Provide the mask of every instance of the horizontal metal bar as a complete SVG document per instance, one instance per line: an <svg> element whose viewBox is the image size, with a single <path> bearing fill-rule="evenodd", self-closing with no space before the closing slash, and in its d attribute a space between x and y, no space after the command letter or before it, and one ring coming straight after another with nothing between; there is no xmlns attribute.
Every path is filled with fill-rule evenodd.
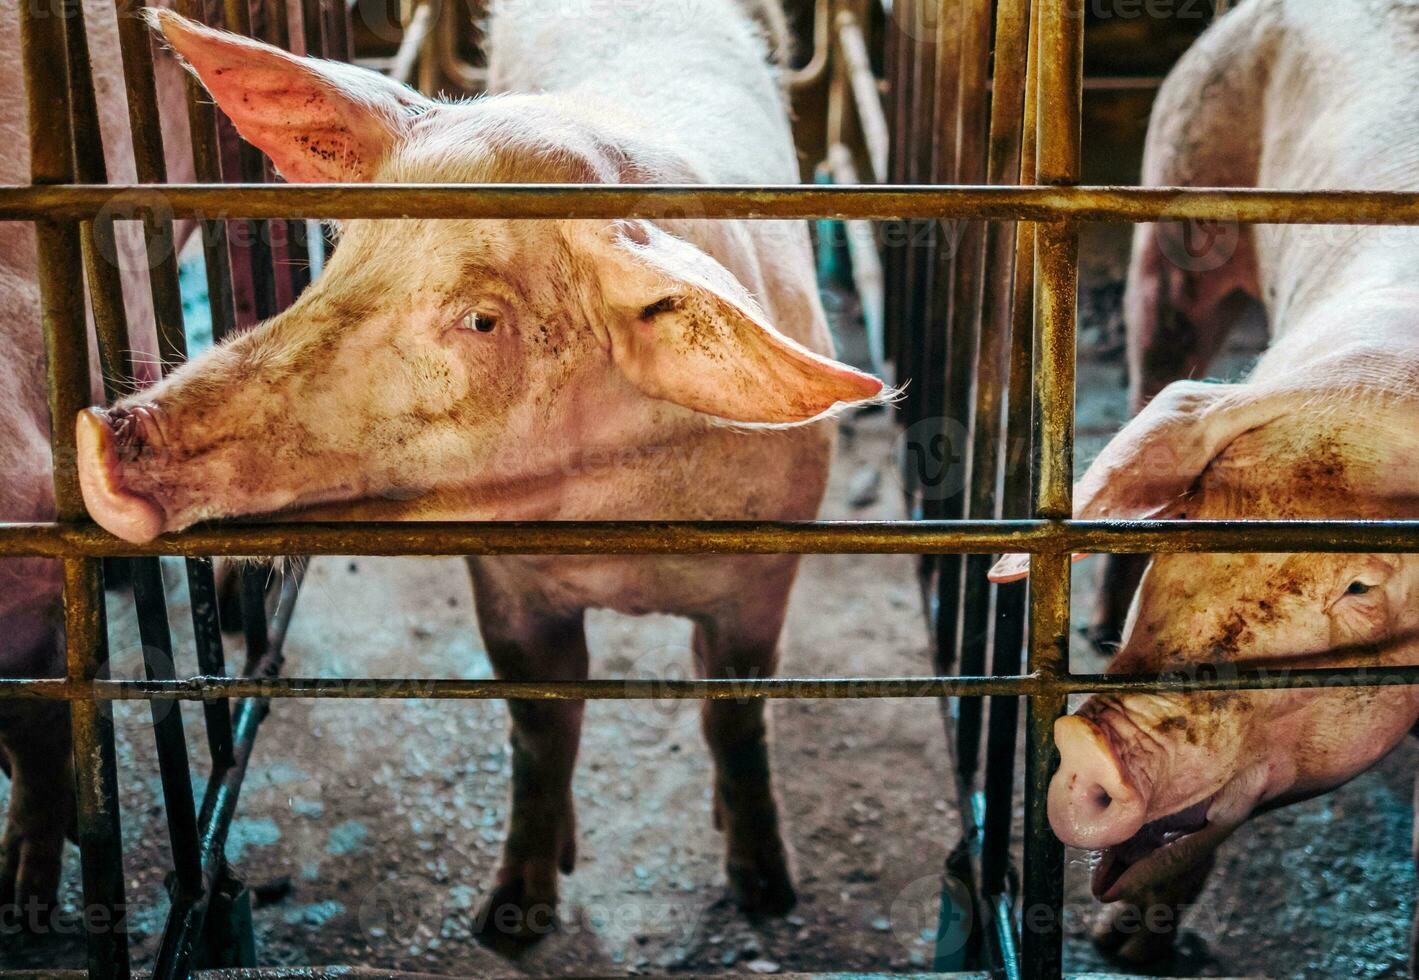
<svg viewBox="0 0 1419 980"><path fill-rule="evenodd" d="M1419 552L1419 521L1265 521L929 520L922 521L696 522L692 521L275 523L202 526L143 544L128 543L89 523L0 523L0 557L45 557L174 555L178 556L329 555L687 554L797 554L1074 553Z"/></svg>
<svg viewBox="0 0 1419 980"><path fill-rule="evenodd" d="M204 219L485 218L541 218L684 217L774 219L955 219L1113 221L1211 220L1250 223L1404 225L1419 224L1419 193L1387 191L1293 191L1223 188L1091 186L969 186L951 185L773 186L518 184L84 185L0 185L0 220L75 219L153 215Z"/></svg>
<svg viewBox="0 0 1419 980"><path fill-rule="evenodd" d="M1419 665L1239 669L1236 664L1205 664L1188 671L1125 675L1079 674L1051 678L1035 673L1013 676L953 676L817 678L805 677L689 680L632 678L549 681L470 680L455 678L384 678L192 677L175 680L130 680L0 679L0 699L202 701L220 698L273 698L391 700L831 700L933 698L982 695L1029 696L1046 694L1200 692L1205 691L1307 689L1419 685Z"/></svg>

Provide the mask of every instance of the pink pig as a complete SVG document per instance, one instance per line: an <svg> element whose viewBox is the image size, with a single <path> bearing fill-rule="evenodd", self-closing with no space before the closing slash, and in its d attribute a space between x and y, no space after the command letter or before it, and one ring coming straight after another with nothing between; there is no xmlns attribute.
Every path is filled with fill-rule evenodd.
<svg viewBox="0 0 1419 980"><path fill-rule="evenodd" d="M1415 518L1419 496L1419 241L1413 228L1222 225L1193 240L1211 247L1187 249L1175 226L1139 226L1126 298L1135 402L1143 409L1108 445L1075 489L1075 515L1081 518ZM1132 905L1187 906L1200 892L1219 846L1248 816L1331 790L1376 763L1413 727L1419 712L1415 689L1391 687L1095 696L1054 728L1062 762L1048 792L1050 823L1065 844L1103 851L1092 882L1097 898ZM1397 3L1335 4L1317 0L1252 0L1220 19L1180 61L1159 93L1148 136L1143 178L1148 184L1412 190L1419 172L1419 26L1411 6ZM1115 607L1129 610L1110 674L1182 670L1220 661L1255 667L1419 664L1419 558L1392 554L1173 554L1154 557L1136 591L1117 563L1104 582ZM1246 296L1264 303L1273 344L1244 383L1218 384L1173 380L1204 371ZM1124 933L1116 916L1099 933L1100 943L1139 963L1160 956L1172 942L1177 916L1168 930ZM1023 575L1023 562L1009 557L993 572L998 581Z"/></svg>
<svg viewBox="0 0 1419 980"><path fill-rule="evenodd" d="M0 701L0 758L11 777L11 800L0 845L0 914L18 910L22 925L30 926L52 906L58 885L65 832L73 826L74 808L67 709L59 703ZM36 281L36 246L32 224L0 221L0 406L0 521L41 521L55 518L39 290ZM33 559L0 559L0 674L9 677L58 677L64 673L59 562ZM135 173L114 6L101 0L86 0L83 5L108 175L116 182L133 182ZM29 139L17 2L0 0L0 145L0 184L24 184L30 181ZM119 222L114 229L139 380L153 378L157 350L144 245L134 222ZM159 56L156 61L158 93L167 138L169 179L191 181L192 167L187 137L184 77L174 58Z"/></svg>
<svg viewBox="0 0 1419 980"><path fill-rule="evenodd" d="M882 382L834 361L803 223L672 220L360 220L346 222L325 272L289 310L197 359L140 396L78 418L82 484L90 513L114 534L137 543L209 518L292 511L390 519L812 519L820 503L830 460L836 409L883 396ZM793 183L798 177L785 100L759 21L734 0L549 10L538 2L495 3L490 28L494 97L441 104L366 70L298 57L161 12L153 19L245 137L268 154L287 180L321 182ZM796 556L702 558L565 557L470 559L480 627L498 676L521 680L584 679L589 671L582 616L589 607L680 614L695 621L696 669L709 678L771 674ZM560 872L571 872L576 850L571 781L583 709L581 702L510 702L514 765L511 822L495 887L479 921L485 938L536 939L551 923ZM726 832L728 881L749 913L782 913L796 901L771 786L762 702L705 702L702 725L715 762L715 823Z"/></svg>

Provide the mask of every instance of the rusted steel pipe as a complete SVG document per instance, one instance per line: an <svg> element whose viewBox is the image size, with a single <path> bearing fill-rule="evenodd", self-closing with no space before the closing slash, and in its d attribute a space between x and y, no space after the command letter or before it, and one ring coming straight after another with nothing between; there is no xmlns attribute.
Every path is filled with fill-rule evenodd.
<svg viewBox="0 0 1419 980"><path fill-rule="evenodd" d="M140 214L149 209L170 216L222 220L280 218L336 219L367 218L590 218L682 216L708 218L881 220L923 218L1047 221L1138 222L1209 220L1245 223L1394 225L1419 225L1419 193L1390 191L1296 191L1218 188L1086 186L1026 186L1022 187L877 185L826 187L809 185L747 186L717 185L391 184L61 185L0 185L0 220L77 220L105 213Z"/></svg>
<svg viewBox="0 0 1419 980"><path fill-rule="evenodd" d="M106 928L91 929L85 943L90 980L126 980L132 974L123 921L126 911L113 724L93 700L78 700L70 705L83 901L89 911L107 914ZM87 333L81 269L80 228L44 219L36 223L37 269L48 374L48 405L50 413L56 511L60 520L74 520L85 514L76 474L73 426L67 423L90 397ZM37 185L67 182L77 177L71 137L67 45L83 41L71 33L83 27L76 17L57 17L35 5L22 4L20 18L22 53L26 83L32 180ZM63 565L63 594L68 682L78 685L93 681L107 660L100 564L93 558L69 558Z"/></svg>
<svg viewBox="0 0 1419 980"><path fill-rule="evenodd" d="M561 522L428 522L231 524L199 527L143 544L128 543L89 523L0 523L0 557L43 557L173 555L360 554L446 556L528 554L758 554L1085 553L1184 553L1419 552L1419 521L1263 520L1229 521L973 520L956 521L696 522L689 521Z"/></svg>
<svg viewBox="0 0 1419 980"><path fill-rule="evenodd" d="M1030 590L1029 669L1044 682L1044 690L1028 699L1026 723L1025 837L1032 844L1025 853L1023 899L1026 914L1021 946L1022 974L1040 980L1056 980L1062 973L1063 845L1050 829L1046 806L1048 785L1059 762L1053 734L1055 720L1066 711L1066 696L1052 683L1068 672L1071 561L1067 554L1036 555ZM1075 393L1075 349L1079 227L1073 221L1040 225L1036 235L1034 414L1034 499L1036 516L1063 520L1072 515ZM1079 0L1039 0L1037 52L1037 179L1043 184L1074 184L1079 178L1084 13ZM1048 907L1053 913L1046 922L1032 921L1031 910Z"/></svg>
<svg viewBox="0 0 1419 980"><path fill-rule="evenodd" d="M971 516L1018 517L1029 513L1031 405L1029 383L1032 366L1033 225L992 223L987 230L985 251L987 268L981 308L982 342L972 448L984 472L992 473L1003 463L1000 499L995 499L995 483L977 482L980 496L972 500ZM990 166L993 184L996 165L1014 168L1003 172L998 182L1006 182L1007 174L1021 184L1034 182L1035 142L1035 18L1030 0L1002 0L997 9L994 93L992 99ZM1013 819L1019 702L1013 698L995 697L990 704L984 782L985 820L981 836L980 888L1007 901ZM1019 672L1024 644L1026 591L1024 583L996 586L990 668L995 675ZM1018 970L1011 916L996 913L994 935L1001 936L1002 956ZM987 385L989 365L1006 376ZM983 569L967 564L968 579L981 575Z"/></svg>
<svg viewBox="0 0 1419 980"><path fill-rule="evenodd" d="M199 676L168 680L126 680L0 679L0 699L39 699L80 701L201 701L222 698L345 700L481 700L504 699L555 700L839 700L923 698L958 696L1062 697L1069 694L1121 692L1196 692L1238 690L1322 689L1419 685L1419 665L1236 669L1235 664L1207 664L1190 671L1126 675L1080 674L1048 678L1036 673L1001 676L849 677L837 678L789 677L734 679L593 679L566 681L471 680L460 678L324 678Z"/></svg>

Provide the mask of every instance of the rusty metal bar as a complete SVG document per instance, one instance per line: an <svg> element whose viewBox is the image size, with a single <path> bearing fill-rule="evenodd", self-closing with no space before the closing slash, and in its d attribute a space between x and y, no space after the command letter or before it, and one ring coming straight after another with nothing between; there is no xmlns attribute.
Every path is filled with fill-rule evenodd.
<svg viewBox="0 0 1419 980"><path fill-rule="evenodd" d="M1025 834L1031 845L1025 856L1023 898L1022 973L1041 980L1054 980L1062 975L1063 845L1050 829L1046 808L1047 787L1059 761L1053 738L1054 721L1066 710L1066 697L1049 683L1068 672L1070 561L1068 553L1035 556L1030 598L1030 670L1044 680L1046 690L1030 698L1027 708ZM1036 230L1034 480L1036 515L1057 521L1071 517L1072 505L1078 229L1072 221L1040 225ZM1083 11L1078 0L1041 0L1037 54L1037 179L1047 185L1076 183L1079 173L1082 94Z"/></svg>
<svg viewBox="0 0 1419 980"><path fill-rule="evenodd" d="M1015 224L992 222L986 227L980 253L981 275L974 302L974 330L978 344L968 426L970 451L965 516L979 518L1000 517L997 496L1005 433L1003 411L1008 377ZM1015 184L1019 179L1029 14L1028 0L1001 0L996 9L993 93L990 104L986 181L991 184ZM1001 896L1005 888L1012 820L1018 701L998 696L991 701L986 737L979 868L976 879L983 896ZM983 671L990 637L992 600L1002 591L986 582L991 556L975 554L964 557L960 632L962 672ZM999 900L977 902L995 926L990 932L993 962L1017 968L1012 915L1000 920ZM1003 657L1000 645L1008 636L997 619L996 645L991 651L991 673L1018 674L1022 647L1018 633ZM963 699L959 725L963 733L969 724L978 744L982 725L980 701ZM962 736L957 743L970 750L970 740Z"/></svg>
<svg viewBox="0 0 1419 980"><path fill-rule="evenodd" d="M972 408L972 376L976 369L980 338L979 313L984 271L983 226L978 220L960 223L952 274L954 303L949 317L950 356L946 372L946 425L966 438L964 444L951 449L953 458L958 451L965 478L944 501L940 516L951 520L966 517L969 481L982 475L969 469L972 440L968 429ZM986 86L989 75L992 2L988 0L965 0L962 7L957 130L957 183L976 184L987 177L988 125ZM965 673L981 673L985 667L984 637L966 632L966 606L985 581L973 582L966 578L964 556L948 556L939 561L937 601L938 637L949 646L950 658ZM957 764L963 783L973 787L979 761L982 702L971 697L956 704Z"/></svg>
<svg viewBox="0 0 1419 980"><path fill-rule="evenodd" d="M898 8L895 4L884 19L884 70L887 86L887 113L892 123L889 133L887 170L884 178L888 183L900 184L906 181L906 127L908 98L905 89L906 69L910 47L907 34L897 19ZM884 326L887 347L900 378L907 349L904 325L905 305L905 244L896 237L883 236L883 262L886 287L884 298ZM892 231L890 225L884 232Z"/></svg>
<svg viewBox="0 0 1419 980"><path fill-rule="evenodd" d="M137 176L141 183L162 185L167 179L166 165L151 47L153 34L139 13L143 5L137 0L114 0ZM161 361L166 365L179 358L185 346L176 249L172 223L161 215L149 213L143 216L150 281Z"/></svg>
<svg viewBox="0 0 1419 980"><path fill-rule="evenodd" d="M506 699L669 700L935 698L958 696L1052 697L1086 693L1143 693L1346 688L1419 685L1419 664L1377 667L1345 666L1295 668L1284 666L1238 669L1235 664L1200 664L1187 671L1126 675L1084 674L1049 677L1036 673L999 676L842 677L838 678L790 677L730 679L593 679L570 681L471 680L460 678L326 678L193 676L188 678L144 680L0 679L0 699L39 699L75 701L199 701L220 698L288 698L334 700L475 700Z"/></svg>
<svg viewBox="0 0 1419 980"><path fill-rule="evenodd" d="M0 220L79 220L117 209L137 215L150 208L173 216L220 220L280 218L336 219L369 218L520 218L524 219L662 217L668 212L699 218L884 220L914 218L1103 222L1230 221L1241 223L1390 225L1419 225L1419 193L1392 191L1297 191L1221 188L1083 186L934 186L900 185L814 186L519 184L261 184L59 185L0 185Z"/></svg>
<svg viewBox="0 0 1419 980"><path fill-rule="evenodd" d="M1217 521L1000 520L975 519L959 521L823 521L799 522L711 521L394 522L357 523L331 522L206 525L141 544L126 543L93 524L48 522L0 523L0 557L99 557L153 555L229 556L291 554L449 555L560 554L797 554L1046 553L1182 553L1419 552L1419 521L1271 520Z"/></svg>
<svg viewBox="0 0 1419 980"><path fill-rule="evenodd" d="M1030 387L1033 367L1033 310L1035 225L1019 222L1003 247L1013 248L1013 259L1005 260L1015 273L1006 302L1005 323L991 327L1008 330L1008 371L1003 456L1004 471L998 513L1003 518L1018 518L1030 514L1032 480L1030 442L1032 407ZM1008 884L1019 705L1017 699L998 697L991 701L986 767L986 825L983 832L981 882L986 893L1003 893ZM996 586L992 665L994 674L1016 674L1021 667L1025 636L1027 587L1024 581ZM1025 0L1029 10L1028 37L1025 45L1019 157L1019 184L1029 184L1035 181L1039 5ZM988 289L983 315L995 320L998 315L990 304L997 302Z"/></svg>
<svg viewBox="0 0 1419 980"><path fill-rule="evenodd" d="M122 920L126 912L112 719L101 712L95 699L77 699L70 705L84 902L92 914L106 913L107 923L87 931L87 961L91 980L127 980L131 968ZM77 479L72 417L89 400L90 388L79 226L43 220L36 222L37 267L48 374L48 391L56 512L61 520L75 520L85 515ZM76 17L57 17L35 5L21 4L20 25L27 94L32 179L38 186L73 181L77 167L72 147L66 32ZM93 680L107 661L100 563L91 557L65 560L63 592L68 681L78 684Z"/></svg>

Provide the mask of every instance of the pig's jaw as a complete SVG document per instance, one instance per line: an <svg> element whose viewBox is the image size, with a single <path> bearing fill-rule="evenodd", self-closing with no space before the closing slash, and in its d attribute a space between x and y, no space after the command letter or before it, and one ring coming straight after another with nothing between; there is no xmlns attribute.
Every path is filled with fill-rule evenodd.
<svg viewBox="0 0 1419 980"><path fill-rule="evenodd" d="M1230 778L1220 789L1165 816L1150 821L1128 839L1098 852L1091 880L1091 890L1099 901L1112 902L1138 895L1151 886L1171 879L1204 859L1249 817L1266 795L1271 769L1267 762L1253 765Z"/></svg>

